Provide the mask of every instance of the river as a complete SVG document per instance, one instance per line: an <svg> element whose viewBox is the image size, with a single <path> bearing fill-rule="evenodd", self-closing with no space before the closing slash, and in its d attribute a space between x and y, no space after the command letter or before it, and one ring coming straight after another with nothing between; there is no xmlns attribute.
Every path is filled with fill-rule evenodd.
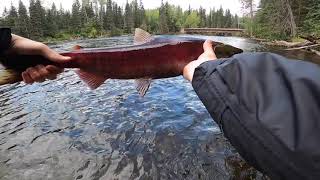
<svg viewBox="0 0 320 180"><path fill-rule="evenodd" d="M138 179L144 180L149 179L215 179L265 179L263 175L245 163L225 138L196 95L190 84L181 77L153 81L150 90L144 98L140 97L136 91L133 80L124 81L116 80L109 80L101 87L94 91L89 90L79 79L71 69L67 71L56 80L40 84L26 85L19 83L0 87L1 96L0 101L0 179L52 180L73 179L85 180ZM50 46L59 51L69 50L75 45L80 45L86 48L102 47L132 44L133 38L129 36L73 41ZM247 39L232 37L204 37L233 45L250 52L267 50L269 49ZM274 49L271 50L292 57L311 59L315 62L320 62L310 54L293 52L287 53Z"/></svg>

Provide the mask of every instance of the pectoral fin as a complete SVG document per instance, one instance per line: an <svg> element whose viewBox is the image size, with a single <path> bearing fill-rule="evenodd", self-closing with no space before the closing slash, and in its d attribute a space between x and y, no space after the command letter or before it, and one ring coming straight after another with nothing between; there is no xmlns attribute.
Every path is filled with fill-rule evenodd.
<svg viewBox="0 0 320 180"><path fill-rule="evenodd" d="M150 87L152 80L151 78L146 78L142 79L139 79L135 80L136 86L136 88L139 93L139 95L143 97L146 94Z"/></svg>
<svg viewBox="0 0 320 180"><path fill-rule="evenodd" d="M96 89L102 85L108 78L105 77L100 75L89 72L84 71L80 70L76 71L76 73L80 78L82 80L89 86L89 88L93 90Z"/></svg>

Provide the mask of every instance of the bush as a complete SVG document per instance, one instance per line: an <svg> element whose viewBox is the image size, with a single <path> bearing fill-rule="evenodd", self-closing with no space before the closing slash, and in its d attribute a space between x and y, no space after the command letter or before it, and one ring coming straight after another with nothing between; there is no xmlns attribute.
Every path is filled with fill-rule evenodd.
<svg viewBox="0 0 320 180"><path fill-rule="evenodd" d="M113 26L110 32L110 36L112 37L115 36L119 36L123 34L123 31L121 29L114 27Z"/></svg>

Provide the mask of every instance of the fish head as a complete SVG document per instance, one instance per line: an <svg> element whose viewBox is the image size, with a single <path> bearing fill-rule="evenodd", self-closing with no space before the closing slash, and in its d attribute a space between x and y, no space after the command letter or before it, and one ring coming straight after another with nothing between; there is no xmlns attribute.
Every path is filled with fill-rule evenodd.
<svg viewBox="0 0 320 180"><path fill-rule="evenodd" d="M219 43L214 42L213 44L213 48L215 53L218 59L219 58L229 58L237 54L239 54L243 52L243 50L233 46L227 44Z"/></svg>

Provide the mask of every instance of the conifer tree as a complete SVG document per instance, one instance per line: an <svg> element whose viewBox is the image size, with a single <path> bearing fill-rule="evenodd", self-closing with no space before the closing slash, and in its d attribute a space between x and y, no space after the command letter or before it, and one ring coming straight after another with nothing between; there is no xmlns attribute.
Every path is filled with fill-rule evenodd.
<svg viewBox="0 0 320 180"><path fill-rule="evenodd" d="M160 12L159 29L160 33L163 33L164 34L169 32L168 22L167 17L168 19L166 12L166 8L163 2L163 0L161 2L161 6L159 12Z"/></svg>
<svg viewBox="0 0 320 180"><path fill-rule="evenodd" d="M140 0L139 7L139 16L141 23L140 27L142 25L144 25L146 26L146 14L142 0Z"/></svg>
<svg viewBox="0 0 320 180"><path fill-rule="evenodd" d="M123 11L119 5L118 7L118 15L119 15L118 19L119 17L118 22L118 28L123 29L124 27L124 20Z"/></svg>
<svg viewBox="0 0 320 180"><path fill-rule="evenodd" d="M106 11L104 18L104 28L107 30L112 30L110 29L114 28L113 10L112 5L112 0L107 0L107 4Z"/></svg>
<svg viewBox="0 0 320 180"><path fill-rule="evenodd" d="M100 6L98 14L98 25L100 26L97 28L101 30L101 33L104 29L104 25L105 9L105 1L103 0L99 0L99 6Z"/></svg>
<svg viewBox="0 0 320 180"><path fill-rule="evenodd" d="M216 13L216 18L215 16L216 20L216 27L218 28L222 28L224 24L224 11L222 7L220 7L220 8Z"/></svg>
<svg viewBox="0 0 320 180"><path fill-rule="evenodd" d="M93 3L92 2L87 6L85 6L87 15L88 18L91 19L95 17L94 8L93 7Z"/></svg>
<svg viewBox="0 0 320 180"><path fill-rule="evenodd" d="M5 22L6 20L6 26L7 26L13 30L14 31L18 30L18 14L16 9L11 3L10 11L9 9L8 17L7 15Z"/></svg>
<svg viewBox="0 0 320 180"><path fill-rule="evenodd" d="M26 7L21 0L19 2L18 13L17 30L18 34L25 37L29 37L29 26L30 26L29 22L29 18L28 13Z"/></svg>
<svg viewBox="0 0 320 180"><path fill-rule="evenodd" d="M51 9L47 11L45 24L44 35L44 36L51 37L55 37L58 31L58 26L57 21L58 15L56 7L54 3L53 2Z"/></svg>
<svg viewBox="0 0 320 180"><path fill-rule="evenodd" d="M81 13L80 8L81 8L79 0L75 0L75 1L72 6L71 24L71 25L74 33L75 32L80 32L81 24Z"/></svg>
<svg viewBox="0 0 320 180"><path fill-rule="evenodd" d="M29 10L30 16L30 37L31 37L36 40L38 40L42 38L44 34L43 31L45 19L45 13L40 1L41 0L33 1L35 0L30 0Z"/></svg>
<svg viewBox="0 0 320 180"><path fill-rule="evenodd" d="M232 25L232 15L229 9L227 9L225 13L224 24L225 22L224 27L226 28L230 28Z"/></svg>
<svg viewBox="0 0 320 180"><path fill-rule="evenodd" d="M133 14L130 4L129 5L128 0L125 7L124 22L124 26L126 34L127 33L131 33L132 29L134 26L133 18Z"/></svg>
<svg viewBox="0 0 320 180"><path fill-rule="evenodd" d="M85 4L83 3L81 7L80 13L81 21L81 25L82 27L86 25L88 23L89 19L88 15L87 14L87 9Z"/></svg>

